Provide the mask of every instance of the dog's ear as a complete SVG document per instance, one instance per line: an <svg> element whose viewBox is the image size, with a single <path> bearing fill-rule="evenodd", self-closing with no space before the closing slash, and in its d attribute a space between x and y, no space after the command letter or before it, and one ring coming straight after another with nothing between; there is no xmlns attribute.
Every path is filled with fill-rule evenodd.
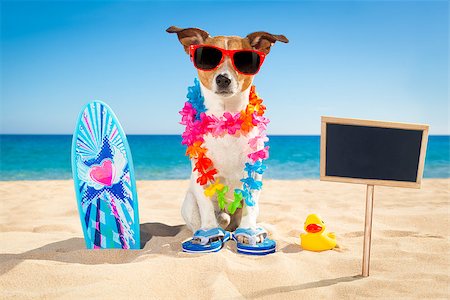
<svg viewBox="0 0 450 300"><path fill-rule="evenodd" d="M189 46L191 45L200 44L204 42L209 36L209 33L201 29L197 28L181 28L174 26L172 26L165 30L169 33L176 33L180 42L183 46L187 54L189 54Z"/></svg>
<svg viewBox="0 0 450 300"><path fill-rule="evenodd" d="M249 41L251 46L256 50L264 52L267 55L270 51L271 46L277 41L284 42L282 43L287 43L290 41L283 35L281 35L271 34L267 32L259 31L258 32L254 32L246 36L246 37Z"/></svg>

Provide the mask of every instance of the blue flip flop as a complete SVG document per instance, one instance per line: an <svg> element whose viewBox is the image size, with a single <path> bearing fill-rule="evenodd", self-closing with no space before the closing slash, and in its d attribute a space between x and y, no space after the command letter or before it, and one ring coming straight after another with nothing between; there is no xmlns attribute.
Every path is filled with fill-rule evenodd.
<svg viewBox="0 0 450 300"><path fill-rule="evenodd" d="M223 248L224 243L230 240L231 236L230 232L226 231L221 228L212 228L214 229L205 230L201 229L196 231L191 239L187 241L182 243L182 248L183 252L192 253L203 253L216 252Z"/></svg>
<svg viewBox="0 0 450 300"><path fill-rule="evenodd" d="M275 253L276 249L276 241L267 238L267 231L262 228L250 229L252 228L238 228L232 235L233 240L237 242L237 252L242 254L253 255L265 255ZM244 236L249 240L249 244L239 243L237 239L238 236ZM262 234L264 238L263 242L256 243L256 237Z"/></svg>

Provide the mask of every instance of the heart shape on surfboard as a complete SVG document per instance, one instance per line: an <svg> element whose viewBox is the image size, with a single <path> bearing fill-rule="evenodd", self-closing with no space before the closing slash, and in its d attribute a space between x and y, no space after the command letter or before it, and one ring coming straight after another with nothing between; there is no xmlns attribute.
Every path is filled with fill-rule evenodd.
<svg viewBox="0 0 450 300"><path fill-rule="evenodd" d="M108 160L101 161L103 162L99 165L95 165L91 167L90 174L91 179L98 183L99 183L106 186L111 186L114 178L115 176L115 167L111 160L106 159Z"/></svg>

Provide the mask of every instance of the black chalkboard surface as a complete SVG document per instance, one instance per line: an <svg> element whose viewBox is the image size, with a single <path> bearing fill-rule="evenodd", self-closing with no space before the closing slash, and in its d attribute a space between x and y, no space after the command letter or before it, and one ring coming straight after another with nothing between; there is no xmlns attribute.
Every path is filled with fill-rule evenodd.
<svg viewBox="0 0 450 300"><path fill-rule="evenodd" d="M423 171L423 165L428 135L428 125L408 124L340 118L322 117L321 156L321 179L328 180L361 183L383 185L419 187Z"/></svg>

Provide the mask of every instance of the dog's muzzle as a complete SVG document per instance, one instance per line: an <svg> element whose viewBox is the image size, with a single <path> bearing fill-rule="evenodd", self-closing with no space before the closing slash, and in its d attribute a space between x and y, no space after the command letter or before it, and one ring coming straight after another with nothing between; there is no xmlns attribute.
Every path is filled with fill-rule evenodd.
<svg viewBox="0 0 450 300"><path fill-rule="evenodd" d="M233 94L232 87L232 80L230 79L228 74L224 73L216 76L215 81L217 87L216 92L218 94L224 95L228 95Z"/></svg>

